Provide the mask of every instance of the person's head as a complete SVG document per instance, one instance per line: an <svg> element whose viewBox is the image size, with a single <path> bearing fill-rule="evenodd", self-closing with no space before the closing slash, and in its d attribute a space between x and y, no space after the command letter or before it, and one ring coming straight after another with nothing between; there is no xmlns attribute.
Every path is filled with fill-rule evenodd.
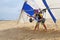
<svg viewBox="0 0 60 40"><path fill-rule="evenodd" d="M42 10L39 8L38 11L39 12Z"/></svg>
<svg viewBox="0 0 60 40"><path fill-rule="evenodd" d="M41 11L40 7L39 10Z"/></svg>
<svg viewBox="0 0 60 40"><path fill-rule="evenodd" d="M42 11L39 12L42 13Z"/></svg>

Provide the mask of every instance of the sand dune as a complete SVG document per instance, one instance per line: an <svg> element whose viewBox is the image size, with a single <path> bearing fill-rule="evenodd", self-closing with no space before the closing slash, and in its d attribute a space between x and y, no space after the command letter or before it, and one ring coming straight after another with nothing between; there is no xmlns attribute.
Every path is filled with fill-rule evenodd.
<svg viewBox="0 0 60 40"><path fill-rule="evenodd" d="M17 26L17 21L0 21L0 40L60 40L60 26L59 28L60 24L60 21L58 19L57 24L56 28L55 25L52 21L47 22L49 21L47 19L46 24L48 29L47 33L46 30L45 32L43 27L40 23L40 30L36 31L38 30L35 31L33 30L35 25L35 22L31 23L25 22L27 23L19 23Z"/></svg>

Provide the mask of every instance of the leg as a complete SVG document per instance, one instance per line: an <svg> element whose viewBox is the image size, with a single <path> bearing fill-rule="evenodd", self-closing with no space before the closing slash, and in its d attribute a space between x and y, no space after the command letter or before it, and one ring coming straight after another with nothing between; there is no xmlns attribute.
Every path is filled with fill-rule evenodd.
<svg viewBox="0 0 60 40"><path fill-rule="evenodd" d="M44 23L43 25L45 29L46 31L47 29L45 24Z"/></svg>
<svg viewBox="0 0 60 40"><path fill-rule="evenodd" d="M44 25L45 30L47 30L45 23L45 18L43 18L42 21L43 27Z"/></svg>
<svg viewBox="0 0 60 40"><path fill-rule="evenodd" d="M39 30L39 24L38 22L37 30Z"/></svg>
<svg viewBox="0 0 60 40"><path fill-rule="evenodd" d="M34 30L36 30L38 28L39 30L39 23L37 22Z"/></svg>

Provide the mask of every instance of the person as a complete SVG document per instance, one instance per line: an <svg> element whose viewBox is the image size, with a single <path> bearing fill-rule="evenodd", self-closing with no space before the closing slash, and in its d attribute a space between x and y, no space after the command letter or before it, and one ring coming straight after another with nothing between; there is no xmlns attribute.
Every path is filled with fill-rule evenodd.
<svg viewBox="0 0 60 40"><path fill-rule="evenodd" d="M39 30L39 24L41 23L44 27L47 32L47 29L45 23L45 18L43 18L43 13L42 12L46 12L46 10L44 9L42 10L40 10L40 12L37 12L35 9L35 12L34 17L37 22L35 26L34 30L38 30L37 29Z"/></svg>

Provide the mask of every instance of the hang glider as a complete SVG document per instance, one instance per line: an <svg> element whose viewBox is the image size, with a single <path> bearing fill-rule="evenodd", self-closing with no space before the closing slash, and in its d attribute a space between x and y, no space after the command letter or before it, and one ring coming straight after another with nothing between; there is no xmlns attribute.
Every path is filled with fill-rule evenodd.
<svg viewBox="0 0 60 40"><path fill-rule="evenodd" d="M34 15L34 11L35 9L34 9L27 3L27 1L24 4L21 11L24 10L27 14L29 14L30 16L33 16ZM45 9L48 10L48 11L51 17L51 16L55 24L56 23L56 19L51 11L51 9L60 9L60 8L49 8L49 6L47 5L46 0L42 0L46 8ZM36 10L37 10L37 9Z"/></svg>

